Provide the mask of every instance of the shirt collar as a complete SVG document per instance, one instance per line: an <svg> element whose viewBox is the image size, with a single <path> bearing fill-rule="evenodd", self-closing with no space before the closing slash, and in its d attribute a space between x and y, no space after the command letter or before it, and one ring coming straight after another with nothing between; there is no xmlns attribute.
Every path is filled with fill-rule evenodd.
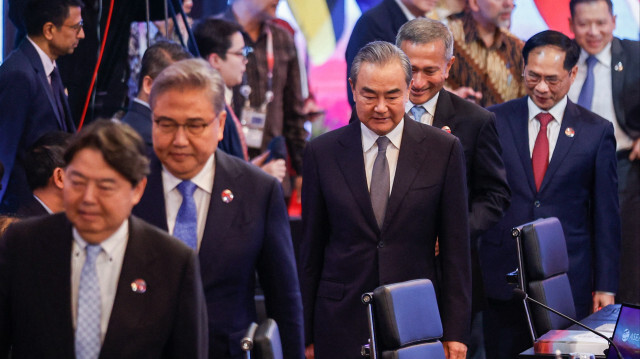
<svg viewBox="0 0 640 359"><path fill-rule="evenodd" d="M377 140L380 136L371 130L367 127L361 122L360 124L362 136L362 144L363 152L368 152L373 146ZM402 138L402 134L404 126L404 116L393 130L385 135L396 148L400 150L400 146Z"/></svg>
<svg viewBox="0 0 640 359"><path fill-rule="evenodd" d="M610 68L611 64L611 42L609 42L603 49L600 53L594 55L598 61L598 62L602 64L608 68ZM591 55L584 50L585 49L581 49L581 53L579 59L579 64L586 64L586 58Z"/></svg>
<svg viewBox="0 0 640 359"><path fill-rule="evenodd" d="M29 40L36 50L40 58L43 65L44 70L48 78L50 76L56 66L56 63L33 41L28 35L27 38Z"/></svg>
<svg viewBox="0 0 640 359"><path fill-rule="evenodd" d="M210 194L212 193L213 182L214 178L214 162L215 152L209 158L200 172L190 179L189 180L195 184L200 189ZM175 176L168 171L163 164L162 177L164 185L165 195L176 188L183 180Z"/></svg>
<svg viewBox="0 0 640 359"><path fill-rule="evenodd" d="M464 11L462 16L463 28L465 36L465 43L471 43L477 41L483 46L481 47L487 48L484 42L480 37L477 30L478 25L476 21L473 17L471 10L467 7ZM500 49L503 45L503 29L497 26L494 36L494 41L490 49Z"/></svg>
<svg viewBox="0 0 640 359"><path fill-rule="evenodd" d="M561 125L563 116L567 105L568 99L566 94L557 104L547 111L541 109L534 103L529 96L527 101L528 107L529 121L535 120L535 116L542 112L546 112L550 113L557 122Z"/></svg>
<svg viewBox="0 0 640 359"><path fill-rule="evenodd" d="M398 5L405 16L406 16L407 20L408 21L412 21L410 20L416 19L416 16L412 14L408 8L404 4L401 0L395 0L396 4Z"/></svg>
<svg viewBox="0 0 640 359"><path fill-rule="evenodd" d="M440 92L437 92L436 95L426 102L421 104L415 104L410 101L408 101L405 105L405 113L407 113L415 106L423 106L432 117L434 117L435 113L435 111Z"/></svg>
<svg viewBox="0 0 640 359"><path fill-rule="evenodd" d="M146 102L136 97L137 98L133 98L133 101L146 107L150 109L150 107L149 103Z"/></svg>
<svg viewBox="0 0 640 359"><path fill-rule="evenodd" d="M128 240L129 232L128 219L125 219L118 229L110 236L99 244L109 257L111 257L116 248L124 243ZM84 240L74 226L72 232L74 240L80 249L84 251L89 243Z"/></svg>

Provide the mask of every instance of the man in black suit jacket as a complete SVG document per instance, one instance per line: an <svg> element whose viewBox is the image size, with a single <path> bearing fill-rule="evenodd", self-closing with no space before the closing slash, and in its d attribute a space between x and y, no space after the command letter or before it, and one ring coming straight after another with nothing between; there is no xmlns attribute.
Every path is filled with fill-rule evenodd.
<svg viewBox="0 0 640 359"><path fill-rule="evenodd" d="M130 358L207 358L207 340L206 310L196 254L177 240L131 215L131 209L140 199L145 188L148 163L141 140L129 126L101 120L89 126L73 141L65 154L64 195L65 213L22 221L10 227L0 242L0 356L6 357L10 351L12 358L90 358L107 357Z"/></svg>
<svg viewBox="0 0 640 359"><path fill-rule="evenodd" d="M0 160L4 163L6 174L1 180L2 186L0 190L0 213L8 213L15 212L22 201L30 197L30 192L27 186L23 167L17 158L44 133L57 130L73 132L75 128L67 101L66 95L55 62L59 57L73 52L80 39L84 38L81 12L82 2L78 0L52 0L50 1L33 1L28 3L26 12L30 15L25 19L28 35L0 67Z"/></svg>
<svg viewBox="0 0 640 359"><path fill-rule="evenodd" d="M143 139L148 149L149 154L152 150L151 125L151 111L149 105L149 97L153 81L163 69L175 62L192 57L189 52L185 51L183 47L176 43L169 41L158 41L146 50L141 61L141 67L138 82L138 93L136 98L131 100L128 111L121 121L128 124L138 132Z"/></svg>
<svg viewBox="0 0 640 359"><path fill-rule="evenodd" d="M347 78L351 73L351 65L356 55L360 49L370 42L379 40L394 43L398 31L404 23L417 17L423 17L435 7L437 1L429 0L382 0L379 4L363 13L356 23L354 27L346 49L345 56L347 64ZM347 83L348 100L351 106L355 104L349 83Z"/></svg>
<svg viewBox="0 0 640 359"><path fill-rule="evenodd" d="M510 201L510 192L501 155L501 148L495 126L495 116L490 112L471 102L461 98L443 89L444 84L454 60L453 51L454 42L450 31L441 22L424 18L418 18L405 23L399 30L396 43L407 55L412 65L413 75L409 95L409 100L405 106L406 113L412 119L441 129L458 137L463 146L465 154L469 211L469 221L471 245L473 301L473 313L479 312L484 306L484 294L477 252L478 241L483 232L489 229L500 220ZM470 343L470 352L482 346L482 331L480 325L474 325L480 337L479 342Z"/></svg>
<svg viewBox="0 0 640 359"><path fill-rule="evenodd" d="M208 307L210 358L242 358L240 342L251 322L258 321L254 300L256 271L264 292L267 315L277 321L280 330L285 358L297 359L303 356L302 305L286 209L279 182L253 165L216 149L218 140L222 136L226 114L224 110L224 83L219 73L202 59L191 59L178 62L165 69L154 82L150 99L153 115L152 135L155 154L152 159L152 169L147 190L134 212L151 223L176 235L197 249L202 267L202 280ZM194 187L191 195L181 190L186 184ZM194 203L190 215L184 215L190 203ZM193 224L188 231L183 231L185 222Z"/></svg>
<svg viewBox="0 0 640 359"><path fill-rule="evenodd" d="M637 255L640 251L640 209L640 100L640 42L630 40L621 40L612 36L616 25L611 0L571 0L570 5L571 15L570 26L575 36L575 40L582 49L578 63L578 73L569 93L570 99L612 122L617 143L618 193L620 205L622 229L621 254L621 280L617 299L622 302L640 303L640 268L637 264ZM593 91L591 100L581 95L589 70L586 59L596 57L593 66Z"/></svg>
<svg viewBox="0 0 640 359"><path fill-rule="evenodd" d="M449 358L464 358L468 336L471 308L471 281L464 158L460 142L455 137L435 128L412 121L403 114L411 77L411 66L405 54L395 46L387 42L377 41L364 47L354 61L351 79L359 121L319 137L308 145L305 157L304 178L302 197L304 234L301 249L301 281L305 313L306 340L309 345L307 352L319 358L359 358L361 345L366 343L368 337L366 311L359 297L380 285L420 278L430 278L438 289L444 334L443 339L445 350ZM435 252L436 237L440 242L440 256L442 260L442 280L436 277ZM376 145L379 141L390 141L385 152Z"/></svg>

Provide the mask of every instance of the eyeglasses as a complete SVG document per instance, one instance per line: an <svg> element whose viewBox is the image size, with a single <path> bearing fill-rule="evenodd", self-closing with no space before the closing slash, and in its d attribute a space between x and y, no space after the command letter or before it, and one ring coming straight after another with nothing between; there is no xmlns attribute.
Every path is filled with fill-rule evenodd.
<svg viewBox="0 0 640 359"><path fill-rule="evenodd" d="M557 76L547 76L543 77L535 73L531 72L525 72L524 75L525 81L529 84L534 86L538 84L543 80L548 86L552 87L556 86L561 83L565 79Z"/></svg>
<svg viewBox="0 0 640 359"><path fill-rule="evenodd" d="M177 132L178 128L183 128L188 134L196 136L201 135L207 127L211 125L215 120L215 118L211 121L207 123L203 121L190 121L184 124L180 124L170 119L162 118L160 119L155 119L154 121L160 131L165 134L173 134Z"/></svg>
<svg viewBox="0 0 640 359"><path fill-rule="evenodd" d="M84 24L82 19L80 22L74 25L62 25L70 28L76 32L76 34L80 34L79 33L83 28L83 26Z"/></svg>
<svg viewBox="0 0 640 359"><path fill-rule="evenodd" d="M241 56L245 58L247 58L249 54L253 52L253 48L249 46L245 46L239 51L227 51L227 54L233 54L231 55Z"/></svg>

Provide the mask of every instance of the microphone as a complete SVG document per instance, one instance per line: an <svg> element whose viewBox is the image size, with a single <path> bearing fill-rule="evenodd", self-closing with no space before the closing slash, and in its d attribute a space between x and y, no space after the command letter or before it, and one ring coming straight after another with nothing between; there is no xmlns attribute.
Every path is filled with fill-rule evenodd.
<svg viewBox="0 0 640 359"><path fill-rule="evenodd" d="M548 306L528 296L522 289L518 288L514 288L513 292L517 298L522 300L526 300L554 313L587 330L605 339L616 351L619 359L624 359L620 351L617 346L613 343L611 339L591 328L590 328L583 324L564 314L559 312Z"/></svg>

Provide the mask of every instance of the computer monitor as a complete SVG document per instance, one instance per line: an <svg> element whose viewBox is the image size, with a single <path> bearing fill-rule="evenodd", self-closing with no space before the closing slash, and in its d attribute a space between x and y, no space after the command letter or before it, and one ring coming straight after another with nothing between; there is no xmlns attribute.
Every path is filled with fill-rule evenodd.
<svg viewBox="0 0 640 359"><path fill-rule="evenodd" d="M622 304L613 335L612 340L618 348L625 359L640 359L640 306L628 304ZM607 357L607 359L617 359L618 357L614 348L610 346Z"/></svg>

